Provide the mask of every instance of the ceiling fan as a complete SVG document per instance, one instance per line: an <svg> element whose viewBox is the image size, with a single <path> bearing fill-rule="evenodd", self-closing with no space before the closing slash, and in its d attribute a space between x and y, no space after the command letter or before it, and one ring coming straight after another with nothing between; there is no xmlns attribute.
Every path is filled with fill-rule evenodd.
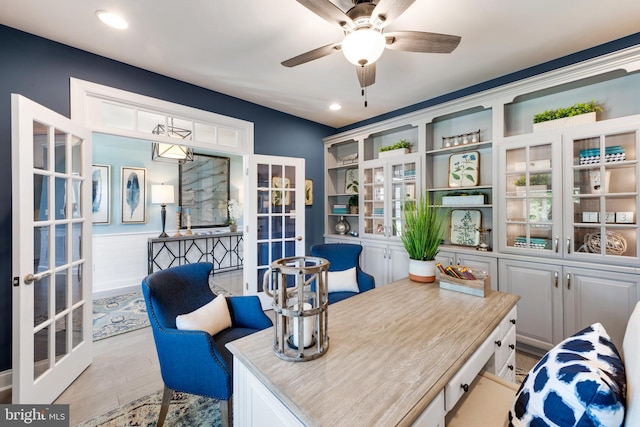
<svg viewBox="0 0 640 427"><path fill-rule="evenodd" d="M411 52L434 53L451 53L460 43L461 37L452 35L414 31L397 31L384 33L384 28L403 13L416 0L352 0L353 6L345 13L329 0L296 0L301 4L328 22L339 25L346 34L342 41L324 46L304 53L282 62L285 67L294 67L342 50L346 58L355 65L361 88L365 88L375 83L375 62L381 55L385 48Z"/></svg>

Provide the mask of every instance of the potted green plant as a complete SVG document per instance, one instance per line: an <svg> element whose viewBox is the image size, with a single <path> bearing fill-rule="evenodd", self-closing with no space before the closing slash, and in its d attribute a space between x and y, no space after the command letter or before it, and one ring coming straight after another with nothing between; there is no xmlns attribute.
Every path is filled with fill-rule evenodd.
<svg viewBox="0 0 640 427"><path fill-rule="evenodd" d="M530 192L542 191L546 191L550 182L549 181L550 178L549 174L530 174L528 183ZM526 191L523 187L527 186L527 180L525 175L522 175L513 182L516 187L517 195L520 196L524 195L525 191Z"/></svg>
<svg viewBox="0 0 640 427"><path fill-rule="evenodd" d="M414 281L428 283L435 281L436 269L436 263L435 259L446 230L446 225L449 217L448 210L431 205L427 195L423 194L415 203L407 203L404 207L404 226L400 235L403 244L410 258L409 269L409 278Z"/></svg>
<svg viewBox="0 0 640 427"><path fill-rule="evenodd" d="M349 211L350 214L358 214L359 198L358 194L359 192L359 183L356 179L347 185L347 190L353 190L356 194L352 194L348 201Z"/></svg>
<svg viewBox="0 0 640 427"><path fill-rule="evenodd" d="M596 122L596 112L602 112L602 108L593 101L586 103L577 103L569 107L560 108L551 110L545 110L544 112L534 115L533 122L533 131L554 128L577 124L592 122Z"/></svg>
<svg viewBox="0 0 640 427"><path fill-rule="evenodd" d="M407 140L403 139L391 145L380 147L379 152L379 158L395 156L408 153L411 149L412 143Z"/></svg>

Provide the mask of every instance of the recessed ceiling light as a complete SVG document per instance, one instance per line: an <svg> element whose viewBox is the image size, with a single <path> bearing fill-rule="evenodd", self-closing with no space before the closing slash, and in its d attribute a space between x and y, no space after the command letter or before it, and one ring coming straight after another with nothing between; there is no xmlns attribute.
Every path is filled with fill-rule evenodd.
<svg viewBox="0 0 640 427"><path fill-rule="evenodd" d="M337 103L334 103L329 106L330 110L337 111L341 109L342 107L341 105Z"/></svg>
<svg viewBox="0 0 640 427"><path fill-rule="evenodd" d="M100 10L96 11L97 17L104 23L113 28L120 29L124 29L128 28L128 23L120 16L116 14L107 11Z"/></svg>

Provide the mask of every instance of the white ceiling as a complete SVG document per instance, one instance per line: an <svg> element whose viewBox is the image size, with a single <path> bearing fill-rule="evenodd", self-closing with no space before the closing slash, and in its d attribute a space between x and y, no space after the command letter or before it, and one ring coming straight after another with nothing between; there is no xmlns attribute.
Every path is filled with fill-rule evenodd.
<svg viewBox="0 0 640 427"><path fill-rule="evenodd" d="M463 39L453 54L425 54L386 50L378 62L376 83L368 88L368 107L364 108L355 69L340 52L293 68L284 68L279 62L320 46L341 41L343 34L340 28L320 18L294 0L189 0L180 2L173 0L0 0L0 23L68 45L297 116L335 127L341 127L619 38L639 31L640 0L539 0L535 1L499 0L418 0L394 22L387 26L386 31L413 30L459 35ZM100 9L119 12L129 21L129 29L121 31L106 27L94 15ZM327 108L332 101L342 103L343 109L334 113ZM332 0L345 11L351 0Z"/></svg>

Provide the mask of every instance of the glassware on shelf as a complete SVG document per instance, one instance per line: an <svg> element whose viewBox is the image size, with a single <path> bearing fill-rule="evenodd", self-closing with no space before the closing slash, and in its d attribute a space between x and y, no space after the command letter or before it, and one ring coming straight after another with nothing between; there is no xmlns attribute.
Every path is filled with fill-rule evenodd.
<svg viewBox="0 0 640 427"><path fill-rule="evenodd" d="M350 225L348 221L343 217L345 216L340 216L340 220L336 223L335 228L335 229L337 233L342 235L347 234L350 230Z"/></svg>
<svg viewBox="0 0 640 427"><path fill-rule="evenodd" d="M490 243L489 245L490 239L490 232L493 230L489 228L484 228L483 227L476 229L479 233L479 243L476 249L480 251L491 251L492 249Z"/></svg>

